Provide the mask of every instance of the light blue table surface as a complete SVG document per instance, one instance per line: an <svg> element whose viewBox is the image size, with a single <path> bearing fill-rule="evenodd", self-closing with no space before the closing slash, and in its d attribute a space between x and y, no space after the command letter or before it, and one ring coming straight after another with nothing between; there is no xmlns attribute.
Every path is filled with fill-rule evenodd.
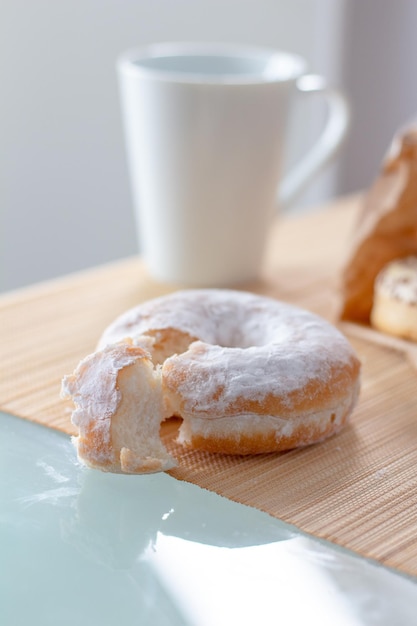
<svg viewBox="0 0 417 626"><path fill-rule="evenodd" d="M0 626L137 626L311 625L353 626L360 625L396 626L417 624L417 582L327 543L309 537L265 514L164 474L145 476L112 475L86 469L79 464L69 438L62 434L8 415L0 414Z"/></svg>

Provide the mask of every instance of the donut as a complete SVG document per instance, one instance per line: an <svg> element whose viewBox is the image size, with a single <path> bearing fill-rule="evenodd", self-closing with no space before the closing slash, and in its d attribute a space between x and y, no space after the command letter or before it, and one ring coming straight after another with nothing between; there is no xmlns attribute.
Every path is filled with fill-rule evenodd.
<svg viewBox="0 0 417 626"><path fill-rule="evenodd" d="M360 383L360 362L346 338L334 327L323 319L300 308L272 299L245 292L222 289L189 289L148 301L128 311L113 322L104 332L94 353L82 361L73 374L63 379L62 396L73 398L76 408L71 419L80 432L75 440L80 460L89 466L109 471L133 473L150 472L170 469L176 464L163 445L159 436L161 421L174 416L183 419L177 441L185 446L214 453L241 455L278 452L318 442L339 431L347 421L358 398Z"/></svg>
<svg viewBox="0 0 417 626"><path fill-rule="evenodd" d="M395 260L387 264L379 273L375 281L373 305L370 318L372 326L383 332L407 339L417 341L417 256L409 256L405 258Z"/></svg>

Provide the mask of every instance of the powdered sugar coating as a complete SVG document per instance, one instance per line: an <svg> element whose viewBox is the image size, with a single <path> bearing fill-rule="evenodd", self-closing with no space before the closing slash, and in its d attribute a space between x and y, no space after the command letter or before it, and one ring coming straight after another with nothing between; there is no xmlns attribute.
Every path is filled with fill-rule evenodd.
<svg viewBox="0 0 417 626"><path fill-rule="evenodd" d="M383 268L377 277L375 286L378 291L386 296L400 301L410 305L417 305L417 257L410 256L403 259L394 260Z"/></svg>
<svg viewBox="0 0 417 626"><path fill-rule="evenodd" d="M163 379L167 387L175 387L183 399L183 410L186 414L216 419L241 412L241 402L257 402L257 413L262 412L262 403L265 402L265 415L270 411L270 398L274 397L280 417L292 417L294 410L301 410L305 403L320 403L320 397L328 398L330 388L337 404L348 385L358 378L358 361L348 342L339 331L323 319L304 310L282 302L248 293L228 290L205 289L182 291L147 302L125 313L106 330L99 343L99 347L130 337L135 341L152 332L167 329L176 329L200 340L192 343L187 351L166 360L163 367Z"/></svg>
<svg viewBox="0 0 417 626"><path fill-rule="evenodd" d="M242 402L258 403L257 412L262 411L262 403L271 400L271 395L279 399L279 417L294 418L293 412L299 408L300 402L299 392L305 389L310 402L317 400L332 387L335 398L339 399L338 386L342 391L346 384L346 378L340 375L349 364L348 355L344 353L340 359L340 349L344 344L319 342L299 341L296 348L287 349L286 345L278 344L254 348L238 349L238 348L226 349L198 342L193 343L188 351L166 361L163 369L164 381L169 385L170 378L184 400L183 411L190 415L211 418L220 418L239 412ZM340 370L335 372L338 365ZM269 409L265 408L266 415Z"/></svg>
<svg viewBox="0 0 417 626"><path fill-rule="evenodd" d="M79 363L74 373L63 378L60 395L64 398L71 398L74 402L76 407L71 416L73 424L77 427L82 438L88 433L98 443L91 453L96 464L101 465L111 462L114 454L111 439L111 423L121 400L121 394L117 385L118 374L123 369L133 364L137 359L141 359L148 355L140 348L130 347L125 344L119 345L115 344L107 347L88 356Z"/></svg>

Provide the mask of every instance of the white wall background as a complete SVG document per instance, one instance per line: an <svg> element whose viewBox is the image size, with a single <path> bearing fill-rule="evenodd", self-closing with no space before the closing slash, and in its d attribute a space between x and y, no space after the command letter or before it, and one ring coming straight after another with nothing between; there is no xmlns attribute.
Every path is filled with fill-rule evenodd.
<svg viewBox="0 0 417 626"><path fill-rule="evenodd" d="M351 136L338 162L301 201L306 206L341 192L350 192L367 185L374 175L393 130L416 110L416 82L412 75L417 49L414 34L417 16L417 4L412 0L365 0L359 3L352 0L58 0L1 0L0 13L0 290L12 289L136 253L137 246L121 126L114 59L126 48L156 41L173 40L211 40L240 42L288 49L307 57L311 71L325 74L334 83L348 91L355 108ZM300 112L293 125L294 139L288 161L294 160L318 131L323 112L318 107Z"/></svg>
<svg viewBox="0 0 417 626"><path fill-rule="evenodd" d="M341 67L341 82L350 95L352 106L353 122L340 164L337 188L339 194L366 187L376 174L380 161L397 129L417 116L417 2L413 0L346 0L345 23L345 45Z"/></svg>

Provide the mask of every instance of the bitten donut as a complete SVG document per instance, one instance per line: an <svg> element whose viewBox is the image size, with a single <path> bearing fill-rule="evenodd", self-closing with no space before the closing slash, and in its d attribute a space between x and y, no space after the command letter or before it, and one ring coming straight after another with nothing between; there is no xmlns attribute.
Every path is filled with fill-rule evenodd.
<svg viewBox="0 0 417 626"><path fill-rule="evenodd" d="M176 463L163 446L159 434L161 421L173 415L183 419L179 434L179 443L211 452L243 455L281 451L317 442L337 432L346 422L357 400L360 383L360 363L349 343L338 330L321 318L299 308L271 299L244 292L227 290L205 289L180 291L142 304L121 316L103 333L96 352L82 361L74 373L63 380L63 395L71 397L77 406L72 418L80 433L76 441L79 456L87 465L109 471L142 472L168 469Z"/></svg>
<svg viewBox="0 0 417 626"><path fill-rule="evenodd" d="M373 306L371 313L371 324L380 331L411 340L417 341L417 257L410 256L405 258L392 261L383 268L375 281Z"/></svg>

